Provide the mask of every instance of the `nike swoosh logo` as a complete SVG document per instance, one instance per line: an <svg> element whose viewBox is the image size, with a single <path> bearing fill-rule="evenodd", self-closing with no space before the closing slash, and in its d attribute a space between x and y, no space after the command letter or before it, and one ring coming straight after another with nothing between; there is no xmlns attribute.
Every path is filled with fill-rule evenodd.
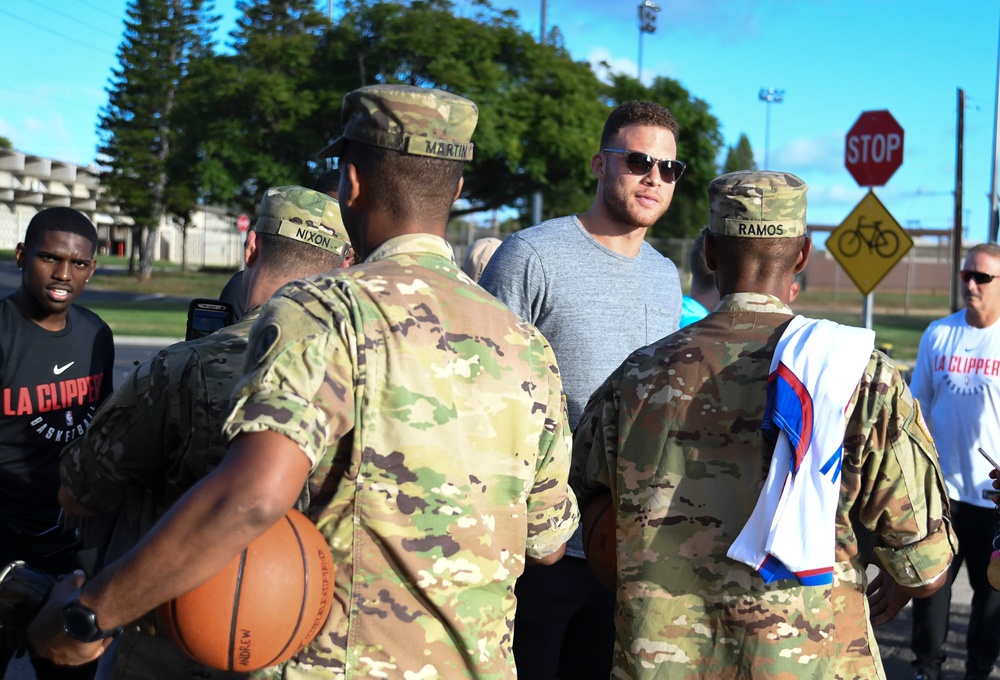
<svg viewBox="0 0 1000 680"><path fill-rule="evenodd" d="M53 371L54 375L60 375L73 365L76 361L73 361L61 367L57 365L54 366Z"/></svg>

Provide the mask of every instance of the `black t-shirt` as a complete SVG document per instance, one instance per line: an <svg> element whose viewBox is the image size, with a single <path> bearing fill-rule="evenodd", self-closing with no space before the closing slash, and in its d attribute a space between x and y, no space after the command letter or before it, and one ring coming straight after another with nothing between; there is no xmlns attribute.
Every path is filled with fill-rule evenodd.
<svg viewBox="0 0 1000 680"><path fill-rule="evenodd" d="M0 300L0 519L11 531L37 533L54 526L58 517L59 455L65 444L85 432L98 406L112 391L114 348L112 331L95 313L75 305L69 309L65 330L50 332L23 316L11 297Z"/></svg>

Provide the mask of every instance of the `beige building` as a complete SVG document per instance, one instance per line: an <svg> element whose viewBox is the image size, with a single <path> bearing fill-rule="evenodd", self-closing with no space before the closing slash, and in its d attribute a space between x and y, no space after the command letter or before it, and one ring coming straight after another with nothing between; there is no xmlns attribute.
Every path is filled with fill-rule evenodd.
<svg viewBox="0 0 1000 680"><path fill-rule="evenodd" d="M85 167L28 154L12 149L0 148L0 250L13 250L23 238L28 223L37 212L50 207L71 207L85 214L97 226L100 254L128 256L132 242L132 220L121 213L120 206L101 189L99 169L93 165ZM243 234L236 227L238 215L224 208L205 207L194 214L186 239L182 225L167 217L160 222L153 258L180 264L186 251L188 265L194 267L238 267L242 257Z"/></svg>

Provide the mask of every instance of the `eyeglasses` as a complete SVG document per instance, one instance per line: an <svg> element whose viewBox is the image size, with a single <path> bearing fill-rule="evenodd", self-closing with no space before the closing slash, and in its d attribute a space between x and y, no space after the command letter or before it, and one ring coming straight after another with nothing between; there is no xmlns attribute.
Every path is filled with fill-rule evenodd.
<svg viewBox="0 0 1000 680"><path fill-rule="evenodd" d="M666 159L657 159L645 153L623 149L605 148L601 153L613 153L625 155L626 168L630 174L639 175L644 175L650 172L654 165L658 165L661 179L664 183L672 184L679 180L686 168L686 164L678 160Z"/></svg>
<svg viewBox="0 0 1000 680"><path fill-rule="evenodd" d="M974 280L977 285L984 285L989 283L995 279L998 275L992 275L976 271L966 270L961 270L960 275L962 282L968 283L970 280Z"/></svg>

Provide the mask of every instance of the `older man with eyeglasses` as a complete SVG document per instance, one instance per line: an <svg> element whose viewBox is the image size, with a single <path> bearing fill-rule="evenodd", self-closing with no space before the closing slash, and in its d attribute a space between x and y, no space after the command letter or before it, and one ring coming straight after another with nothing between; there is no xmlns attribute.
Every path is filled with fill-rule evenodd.
<svg viewBox="0 0 1000 680"><path fill-rule="evenodd" d="M593 205L584 213L557 218L510 235L496 251L480 279L480 284L541 331L555 351L566 394L570 426L575 427L592 392L633 351L678 329L682 295L676 267L644 240L649 228L667 211L685 164L677 159L677 121L670 111L656 103L632 101L611 111L590 166L598 183ZM596 579L584 559L581 537L577 531L560 563L541 569L528 565L515 587L518 600L513 647L520 680L609 678L614 640L614 595Z"/></svg>
<svg viewBox="0 0 1000 680"><path fill-rule="evenodd" d="M1000 245L988 243L971 247L960 272L965 309L930 324L921 340L910 390L922 408L937 447L951 505L954 527L960 545L949 576L952 582L964 560L974 594L967 638L966 679L987 678L1000 653L1000 593L993 590L987 579L987 569L993 548L991 542L997 517L993 501L994 491L989 475L992 465L977 452L980 447L996 458L1000 453L1000 328L1000 280ZM937 680L944 657L942 649L948 630L950 583L929 598L914 601L912 649L915 655L916 679Z"/></svg>

